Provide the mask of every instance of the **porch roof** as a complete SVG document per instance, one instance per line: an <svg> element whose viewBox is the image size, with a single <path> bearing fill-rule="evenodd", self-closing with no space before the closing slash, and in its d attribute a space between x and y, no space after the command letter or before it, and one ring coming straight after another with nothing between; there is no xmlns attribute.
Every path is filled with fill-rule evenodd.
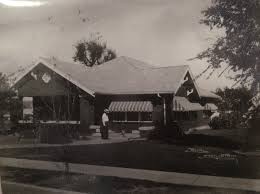
<svg viewBox="0 0 260 194"><path fill-rule="evenodd" d="M151 102L149 101L112 101L109 107L109 110L112 112L152 112L153 110L153 106Z"/></svg>
<svg viewBox="0 0 260 194"><path fill-rule="evenodd" d="M215 111L219 109L218 108L215 104L211 103L207 103L206 105L205 103L204 109L207 110Z"/></svg>
<svg viewBox="0 0 260 194"><path fill-rule="evenodd" d="M221 97L212 92L199 87L198 90L199 88L200 93L200 97L208 98L212 98L221 100Z"/></svg>
<svg viewBox="0 0 260 194"><path fill-rule="evenodd" d="M190 102L187 98L183 97L175 96L173 100L173 111L184 111L182 112L189 111L197 111L204 110L204 106L203 108L199 103L194 103Z"/></svg>

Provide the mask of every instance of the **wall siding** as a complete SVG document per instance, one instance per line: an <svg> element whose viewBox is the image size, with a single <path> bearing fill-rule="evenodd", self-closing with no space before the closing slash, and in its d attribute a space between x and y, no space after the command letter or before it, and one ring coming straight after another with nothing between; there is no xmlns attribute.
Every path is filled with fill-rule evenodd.
<svg viewBox="0 0 260 194"><path fill-rule="evenodd" d="M81 97L80 100L80 122L81 120L80 126L80 130L83 132L87 132L91 124L94 124L94 107L92 103L86 98L85 97Z"/></svg>
<svg viewBox="0 0 260 194"><path fill-rule="evenodd" d="M62 77L54 72L52 70L41 64L37 66L21 80L19 82L16 86L19 96L51 96L66 95L69 93L73 93L77 91L76 87L72 84L71 84L66 80ZM51 76L51 80L47 83L43 82L42 76L46 73ZM32 71L36 76L37 74L37 79L33 78L31 74Z"/></svg>

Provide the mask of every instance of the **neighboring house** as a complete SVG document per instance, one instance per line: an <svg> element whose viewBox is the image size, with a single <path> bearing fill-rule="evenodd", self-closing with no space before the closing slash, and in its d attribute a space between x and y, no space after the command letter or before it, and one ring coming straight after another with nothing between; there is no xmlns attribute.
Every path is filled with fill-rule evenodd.
<svg viewBox="0 0 260 194"><path fill-rule="evenodd" d="M208 103L215 104L220 100L221 100L221 97L215 94L214 93L204 89L200 88L199 87L200 95L201 97L200 102L203 106Z"/></svg>
<svg viewBox="0 0 260 194"><path fill-rule="evenodd" d="M166 124L176 120L195 120L201 118L201 113L204 108L200 104L202 99L206 102L208 97L204 96L205 91L198 87L188 66L155 67L140 61L127 57L119 57L101 65L90 68L80 64L68 63L54 59L42 58L36 63L25 71L16 79L13 87L17 89L18 94L21 98L32 99L33 107L30 107L33 112L42 123L68 123L79 126L83 130L87 130L91 124L99 124L102 113L105 108L109 108L111 112L110 117L114 129L123 127L135 129L141 126L150 125L157 123L162 123ZM208 99L214 99L219 97L213 95Z"/></svg>

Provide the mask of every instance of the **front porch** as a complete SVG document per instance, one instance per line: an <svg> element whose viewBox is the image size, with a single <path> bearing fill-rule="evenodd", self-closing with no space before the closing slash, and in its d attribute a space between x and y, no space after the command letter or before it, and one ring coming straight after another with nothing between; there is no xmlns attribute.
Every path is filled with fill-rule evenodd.
<svg viewBox="0 0 260 194"><path fill-rule="evenodd" d="M46 131L50 131L55 134L60 130L61 134L68 133L74 137L80 131L87 131L89 125L94 124L94 117L93 96L90 94L82 90L77 84L73 82L65 75L51 69L45 65L40 63L32 69L31 72L25 75L16 83L15 88L16 90L22 105L20 108L19 114L16 116L17 130L33 130L37 132L46 129Z"/></svg>

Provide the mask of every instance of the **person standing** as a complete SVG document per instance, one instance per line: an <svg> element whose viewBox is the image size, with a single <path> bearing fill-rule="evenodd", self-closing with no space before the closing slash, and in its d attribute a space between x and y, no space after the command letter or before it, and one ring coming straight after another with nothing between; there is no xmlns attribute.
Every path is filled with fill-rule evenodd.
<svg viewBox="0 0 260 194"><path fill-rule="evenodd" d="M104 109L104 112L102 116L102 122L101 135L102 139L108 139L109 134L108 133L108 129L109 131L108 127L109 121L109 116L108 118L109 111L108 109Z"/></svg>

